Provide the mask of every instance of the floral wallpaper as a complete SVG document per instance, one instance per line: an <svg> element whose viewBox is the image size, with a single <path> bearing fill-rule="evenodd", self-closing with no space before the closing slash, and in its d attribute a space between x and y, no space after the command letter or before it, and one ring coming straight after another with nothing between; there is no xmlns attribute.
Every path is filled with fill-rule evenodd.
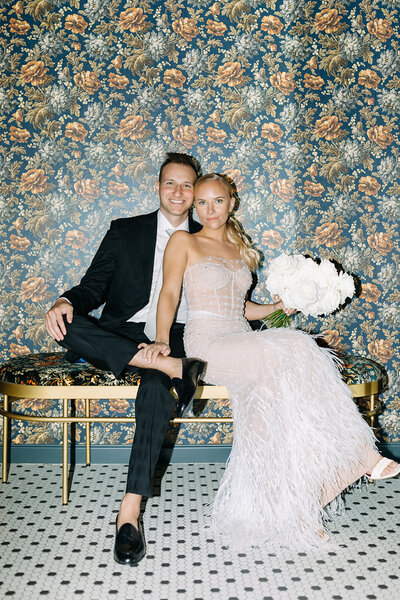
<svg viewBox="0 0 400 600"><path fill-rule="evenodd" d="M204 171L226 172L236 181L241 199L238 215L267 261L283 249L336 260L359 281L359 296L338 313L320 319L298 319L299 326L323 334L331 347L376 359L386 369L390 382L378 433L383 442L400 442L399 347L400 314L395 302L399 300L399 206L398 115L400 107L399 0L327 1L273 0L164 0L29 0L1 3L0 92L1 151L0 228L1 233L0 344L2 359L56 348L44 329L43 315L60 293L80 280L112 218L148 213L158 205L153 185L166 150L190 152L200 159ZM180 429L177 443L227 444L233 439L231 426L197 425ZM60 443L60 426L19 424L12 429L15 443ZM93 443L129 445L133 434L131 425L93 427ZM118 415L129 409L127 401L103 401L103 414ZM55 414L57 408L52 401L32 402L32 411ZM269 301L261 268L255 299ZM209 410L228 415L228 402L209 402ZM92 410L101 411L97 401Z"/></svg>

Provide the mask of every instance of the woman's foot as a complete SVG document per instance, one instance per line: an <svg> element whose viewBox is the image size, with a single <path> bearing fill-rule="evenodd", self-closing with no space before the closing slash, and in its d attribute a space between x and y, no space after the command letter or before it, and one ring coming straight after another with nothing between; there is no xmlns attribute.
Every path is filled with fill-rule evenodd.
<svg viewBox="0 0 400 600"><path fill-rule="evenodd" d="M330 537L327 532L323 529L319 530L317 532L318 537L324 542L328 542L330 539Z"/></svg>
<svg viewBox="0 0 400 600"><path fill-rule="evenodd" d="M393 460L389 459L385 457L381 457L377 462L372 469L370 473L366 473L368 477L374 480L379 480L393 477L397 476L400 472L400 464Z"/></svg>

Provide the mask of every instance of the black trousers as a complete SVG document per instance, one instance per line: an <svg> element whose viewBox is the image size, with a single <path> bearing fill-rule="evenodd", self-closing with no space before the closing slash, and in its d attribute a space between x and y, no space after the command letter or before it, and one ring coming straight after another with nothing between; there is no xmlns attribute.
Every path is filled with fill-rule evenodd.
<svg viewBox="0 0 400 600"><path fill-rule="evenodd" d="M171 381L168 376L155 369L136 369L142 376L135 404L136 429L130 457L126 491L148 497L152 496L152 481L155 469L175 405L174 397L170 394ZM143 331L145 323L126 322L113 329L106 328L96 319L75 314L71 325L66 322L67 334L59 344L76 355L76 359L81 357L99 369L112 371L117 378L122 377L126 368L135 369L127 366L132 357L138 352L138 344L150 341ZM171 356L179 358L184 357L183 334L184 325L178 323L173 325L170 335Z"/></svg>

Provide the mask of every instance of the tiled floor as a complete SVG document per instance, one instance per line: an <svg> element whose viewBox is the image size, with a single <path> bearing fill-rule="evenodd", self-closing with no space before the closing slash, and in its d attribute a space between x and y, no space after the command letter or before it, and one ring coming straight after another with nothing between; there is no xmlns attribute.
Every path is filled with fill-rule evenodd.
<svg viewBox="0 0 400 600"><path fill-rule="evenodd" d="M204 505L211 500L223 470L223 465L172 465L168 467L157 495L147 502L144 519L148 556L136 567L121 567L113 562L112 553L116 513L124 491L126 467L113 465L76 466L69 506L61 506L61 468L55 465L12 465L10 469L9 483L0 485L1 526L0 597L27 600L46 598L57 600L80 598L87 600L119 599L128 600L154 599L159 600L337 600L394 600L400 597L400 479L378 482L348 496L346 512L331 524L331 537L338 545L337 549L314 553L294 553L255 549L241 553L223 546L204 531Z"/></svg>

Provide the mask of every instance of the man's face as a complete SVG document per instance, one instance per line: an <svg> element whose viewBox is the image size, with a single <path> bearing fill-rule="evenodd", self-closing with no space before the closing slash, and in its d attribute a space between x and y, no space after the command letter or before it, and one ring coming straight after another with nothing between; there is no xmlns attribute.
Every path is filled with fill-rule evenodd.
<svg viewBox="0 0 400 600"><path fill-rule="evenodd" d="M160 210L169 221L174 225L184 221L193 202L194 194L194 184L197 178L196 174L193 168L188 165L184 165L175 163L169 163L164 168L162 172L161 181L156 183L156 190L158 191L160 199Z"/></svg>

